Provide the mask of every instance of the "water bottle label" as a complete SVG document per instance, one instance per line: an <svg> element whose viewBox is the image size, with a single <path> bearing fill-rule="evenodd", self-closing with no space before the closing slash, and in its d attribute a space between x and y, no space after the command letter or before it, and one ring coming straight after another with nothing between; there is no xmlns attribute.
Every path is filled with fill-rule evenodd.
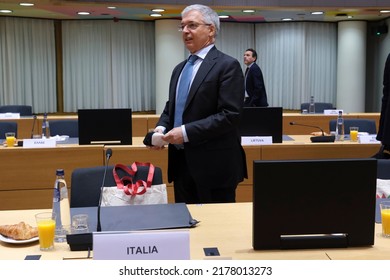
<svg viewBox="0 0 390 280"><path fill-rule="evenodd" d="M53 200L53 202L59 202L60 200L60 190L58 189L54 189Z"/></svg>

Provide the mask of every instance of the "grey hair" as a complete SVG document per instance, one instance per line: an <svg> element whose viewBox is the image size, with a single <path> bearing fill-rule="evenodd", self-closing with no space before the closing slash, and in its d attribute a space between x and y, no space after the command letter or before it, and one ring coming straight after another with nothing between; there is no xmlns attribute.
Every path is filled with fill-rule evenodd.
<svg viewBox="0 0 390 280"><path fill-rule="evenodd" d="M183 17L189 12L193 10L200 12L203 17L205 24L212 24L215 28L215 36L213 37L217 37L218 34L220 29L220 22L218 14L212 9L210 7L203 5L198 4L194 4L194 5L187 6L181 13L182 17Z"/></svg>

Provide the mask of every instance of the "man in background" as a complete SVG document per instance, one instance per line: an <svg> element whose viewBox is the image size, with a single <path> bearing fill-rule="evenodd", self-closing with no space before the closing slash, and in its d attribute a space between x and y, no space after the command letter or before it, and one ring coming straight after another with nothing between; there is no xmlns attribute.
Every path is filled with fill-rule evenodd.
<svg viewBox="0 0 390 280"><path fill-rule="evenodd" d="M389 54L386 61L384 70L383 83L383 91L379 127L377 135L377 140L382 142L382 146L380 150L374 157L380 159L390 159L390 103L389 105L390 99L389 97L390 93L390 54Z"/></svg>
<svg viewBox="0 0 390 280"><path fill-rule="evenodd" d="M262 72L260 68L256 63L257 59L257 52L253 49L247 49L244 54L244 62L247 67L245 73L245 92L244 107L268 107L267 96Z"/></svg>
<svg viewBox="0 0 390 280"><path fill-rule="evenodd" d="M247 177L246 158L245 153L241 145L238 127L244 99L244 79L241 67L237 60L217 50L214 44L220 25L218 14L209 7L201 5L192 5L185 8L182 12L182 18L179 30L182 34L183 42L191 54L188 60L183 61L175 67L172 73L169 89L169 98L153 133L152 148L160 149L168 142L168 181L174 183L175 203L181 202L194 204L207 203L235 202L235 193L238 183ZM187 74L187 68L191 68L191 76ZM185 80L189 85L182 89ZM155 141L158 136L161 141ZM181 101L184 93L185 100ZM190 79L184 78L190 76Z"/></svg>

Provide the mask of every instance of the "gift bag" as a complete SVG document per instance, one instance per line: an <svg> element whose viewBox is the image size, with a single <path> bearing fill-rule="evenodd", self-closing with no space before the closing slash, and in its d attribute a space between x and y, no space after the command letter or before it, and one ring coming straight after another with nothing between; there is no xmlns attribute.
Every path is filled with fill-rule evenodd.
<svg viewBox="0 0 390 280"><path fill-rule="evenodd" d="M167 192L165 184L153 185L152 184L154 173L154 166L150 163L144 163L134 162L129 169L128 166L121 164L116 164L113 169L113 175L116 183L116 187L104 187L102 191L102 199L101 206L115 206L130 205L153 204L167 204ZM135 175L137 172L137 166L148 166L149 168L147 179L146 181L142 180L138 180L134 182ZM122 170L126 175L119 177L117 170Z"/></svg>
<svg viewBox="0 0 390 280"><path fill-rule="evenodd" d="M390 198L390 180L380 179L378 177L377 181L377 185L376 198Z"/></svg>

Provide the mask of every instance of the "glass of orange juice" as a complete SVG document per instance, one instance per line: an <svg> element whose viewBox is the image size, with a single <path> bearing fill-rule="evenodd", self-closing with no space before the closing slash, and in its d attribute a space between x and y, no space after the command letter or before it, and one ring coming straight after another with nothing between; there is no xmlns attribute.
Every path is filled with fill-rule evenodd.
<svg viewBox="0 0 390 280"><path fill-rule="evenodd" d="M53 250L54 248L55 223L56 219L56 214L52 212L43 212L35 215L36 220L38 229L39 241L40 246L40 250L45 251Z"/></svg>
<svg viewBox="0 0 390 280"><path fill-rule="evenodd" d="M350 140L353 142L357 142L358 140L358 134L359 128L357 127L350 127Z"/></svg>
<svg viewBox="0 0 390 280"><path fill-rule="evenodd" d="M381 214L382 226L382 232L383 236L388 237L390 237L390 201L385 201L387 202L381 202L380 205Z"/></svg>
<svg viewBox="0 0 390 280"><path fill-rule="evenodd" d="M12 147L14 146L16 142L15 133L13 132L6 132L5 134L7 147Z"/></svg>

